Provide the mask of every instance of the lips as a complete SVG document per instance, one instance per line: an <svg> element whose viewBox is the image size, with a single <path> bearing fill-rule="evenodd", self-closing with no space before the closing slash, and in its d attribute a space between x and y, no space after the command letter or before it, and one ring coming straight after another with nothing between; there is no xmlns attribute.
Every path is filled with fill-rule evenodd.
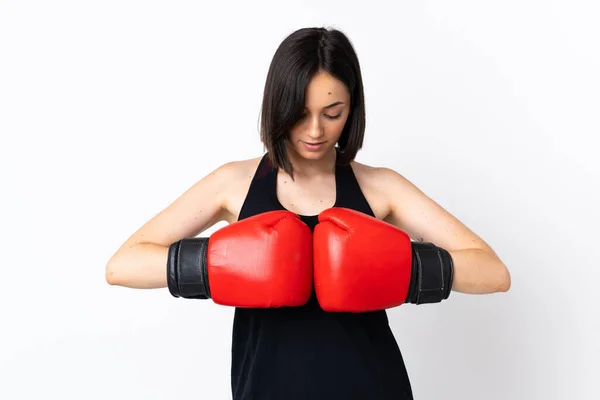
<svg viewBox="0 0 600 400"><path fill-rule="evenodd" d="M307 150L312 152L313 151L319 151L322 147L323 144L327 142L325 141L321 142L302 142Z"/></svg>

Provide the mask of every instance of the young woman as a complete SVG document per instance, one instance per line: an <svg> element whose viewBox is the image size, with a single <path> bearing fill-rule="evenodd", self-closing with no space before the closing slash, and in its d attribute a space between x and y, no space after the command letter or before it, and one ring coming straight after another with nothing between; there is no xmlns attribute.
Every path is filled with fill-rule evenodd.
<svg viewBox="0 0 600 400"><path fill-rule="evenodd" d="M235 307L232 352L232 399L412 399L410 380L399 349L388 324L386 309L404 304L440 303L453 291L481 295L509 290L511 274L489 245L400 174L390 169L369 166L353 161L363 142L365 115L362 80L358 59L348 39L341 31L307 27L294 32L281 43L272 60L265 87L261 123L261 139L267 150L261 157L227 163L208 174L132 235L108 262L105 277L110 284L134 288L168 288L173 297L211 299L217 304ZM207 238L196 237L220 220L230 223Z"/></svg>

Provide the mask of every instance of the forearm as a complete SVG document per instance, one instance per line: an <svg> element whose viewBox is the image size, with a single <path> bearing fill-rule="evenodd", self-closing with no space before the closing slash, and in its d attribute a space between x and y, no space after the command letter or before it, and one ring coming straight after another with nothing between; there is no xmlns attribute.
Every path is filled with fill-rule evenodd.
<svg viewBox="0 0 600 400"><path fill-rule="evenodd" d="M510 275L506 267L500 259L491 250L477 249L464 249L466 250L451 251L454 267L454 277L452 289L454 291L469 294L488 294L500 292L505 292L509 290L511 283Z"/></svg>
<svg viewBox="0 0 600 400"><path fill-rule="evenodd" d="M139 243L128 248L119 250L111 259L106 266L106 279L109 284L139 289L148 289L163 288L167 287L166 267L168 254L168 247L150 243Z"/></svg>

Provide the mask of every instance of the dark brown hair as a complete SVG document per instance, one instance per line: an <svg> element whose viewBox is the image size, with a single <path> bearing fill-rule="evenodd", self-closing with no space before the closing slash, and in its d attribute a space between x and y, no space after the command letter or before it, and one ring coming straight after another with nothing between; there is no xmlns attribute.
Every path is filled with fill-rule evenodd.
<svg viewBox="0 0 600 400"><path fill-rule="evenodd" d="M260 135L273 166L282 169L293 177L292 166L287 153L286 142L290 130L302 117L305 106L305 93L310 80L322 69L345 84L350 94L350 112L338 144L337 163L347 164L354 160L357 153L362 147L365 128L365 112L363 83L358 58L349 39L340 30L321 28L303 28L294 32L284 39L275 52L267 75L262 104L261 116Z"/></svg>

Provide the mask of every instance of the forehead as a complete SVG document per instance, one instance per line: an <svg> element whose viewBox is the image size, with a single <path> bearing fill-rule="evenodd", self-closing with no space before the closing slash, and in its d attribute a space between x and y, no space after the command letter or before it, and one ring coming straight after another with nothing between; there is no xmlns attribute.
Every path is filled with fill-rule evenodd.
<svg viewBox="0 0 600 400"><path fill-rule="evenodd" d="M347 89L343 82L324 72L320 72L310 82L306 90L306 99L307 107L324 107L336 101L341 101L348 102L349 94Z"/></svg>

